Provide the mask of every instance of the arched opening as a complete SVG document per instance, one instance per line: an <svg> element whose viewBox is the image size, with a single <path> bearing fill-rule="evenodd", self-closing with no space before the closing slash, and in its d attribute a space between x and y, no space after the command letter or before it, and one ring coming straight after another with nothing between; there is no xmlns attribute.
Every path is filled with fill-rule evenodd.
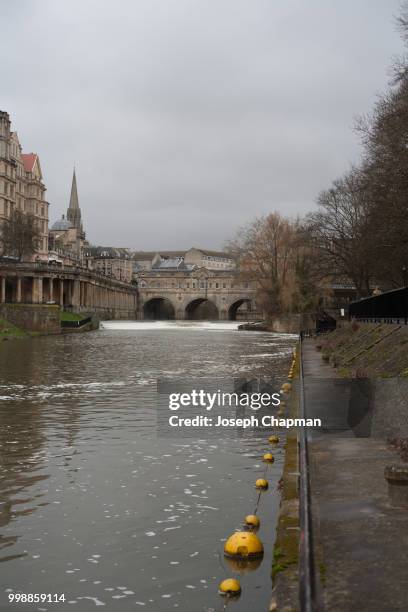
<svg viewBox="0 0 408 612"><path fill-rule="evenodd" d="M251 318L252 306L250 299L240 299L233 303L229 308L228 315L228 319L233 321L238 320L246 320Z"/></svg>
<svg viewBox="0 0 408 612"><path fill-rule="evenodd" d="M186 316L185 318L191 320L219 320L219 313L217 308L215 304L209 300L204 298L200 298L194 300L187 305L185 310Z"/></svg>
<svg viewBox="0 0 408 612"><path fill-rule="evenodd" d="M144 319L153 320L170 320L175 319L175 310L172 304L169 299L163 298L153 298L144 304L143 311Z"/></svg>
<svg viewBox="0 0 408 612"><path fill-rule="evenodd" d="M12 303L16 301L17 283L16 279L14 278L6 278L5 285L5 302L8 303Z"/></svg>

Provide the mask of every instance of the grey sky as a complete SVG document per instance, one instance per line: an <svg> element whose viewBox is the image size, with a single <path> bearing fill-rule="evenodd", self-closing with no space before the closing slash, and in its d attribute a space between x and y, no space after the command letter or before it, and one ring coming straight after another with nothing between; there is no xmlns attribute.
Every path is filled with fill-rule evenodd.
<svg viewBox="0 0 408 612"><path fill-rule="evenodd" d="M88 239L94 243L145 249L199 246L217 248L233 235L236 228L255 216L275 209L293 216L313 208L317 192L345 170L358 154L358 141L351 129L356 115L369 111L377 95L388 85L390 60L403 49L394 24L401 0L120 0L111 3L104 0L0 0L1 38L1 72L0 109L8 111L26 152L38 151L47 187L51 221L63 214L68 204L72 167L76 163L80 203Z"/></svg>

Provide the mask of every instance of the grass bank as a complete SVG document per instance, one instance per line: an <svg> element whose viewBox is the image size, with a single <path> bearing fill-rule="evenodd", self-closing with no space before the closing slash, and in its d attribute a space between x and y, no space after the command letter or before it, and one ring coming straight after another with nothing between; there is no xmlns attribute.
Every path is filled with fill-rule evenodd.
<svg viewBox="0 0 408 612"><path fill-rule="evenodd" d="M61 311L60 316L60 320L63 321L78 321L84 318L85 318L83 314L80 314L68 311Z"/></svg>
<svg viewBox="0 0 408 612"><path fill-rule="evenodd" d="M0 341L16 339L29 337L32 334L10 323L4 319L0 317Z"/></svg>
<svg viewBox="0 0 408 612"><path fill-rule="evenodd" d="M338 377L365 377L369 378L388 377L408 377L408 326L403 325L375 324L352 322L343 325L334 331L318 339L315 346L321 351L323 359L331 364L336 369Z"/></svg>

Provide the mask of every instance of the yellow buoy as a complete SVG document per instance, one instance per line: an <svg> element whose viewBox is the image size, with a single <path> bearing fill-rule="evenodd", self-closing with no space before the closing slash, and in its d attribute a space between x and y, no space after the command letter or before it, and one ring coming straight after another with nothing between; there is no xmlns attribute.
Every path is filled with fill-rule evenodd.
<svg viewBox="0 0 408 612"><path fill-rule="evenodd" d="M265 453L263 456L263 461L269 463L273 463L274 461L274 457L272 453Z"/></svg>
<svg viewBox="0 0 408 612"><path fill-rule="evenodd" d="M267 480L263 478L261 478L256 480L255 486L257 489L264 490L268 489L269 484Z"/></svg>
<svg viewBox="0 0 408 612"><path fill-rule="evenodd" d="M236 572L242 575L249 573L259 568L262 562L263 557L251 558L235 558L225 557L225 562L231 570L231 571Z"/></svg>
<svg viewBox="0 0 408 612"><path fill-rule="evenodd" d="M238 596L241 592L241 586L239 581L233 578L229 578L222 581L219 586L219 594L227 596Z"/></svg>
<svg viewBox="0 0 408 612"><path fill-rule="evenodd" d="M279 437L276 435L271 435L268 440L269 440L269 443L274 444L278 444L279 442Z"/></svg>
<svg viewBox="0 0 408 612"><path fill-rule="evenodd" d="M245 524L250 527L259 528L260 524L260 520L258 516L254 515L247 515L245 518Z"/></svg>
<svg viewBox="0 0 408 612"><path fill-rule="evenodd" d="M256 534L250 531L238 531L229 537L224 546L224 554L229 557L250 558L258 557L262 556L264 551L262 543Z"/></svg>

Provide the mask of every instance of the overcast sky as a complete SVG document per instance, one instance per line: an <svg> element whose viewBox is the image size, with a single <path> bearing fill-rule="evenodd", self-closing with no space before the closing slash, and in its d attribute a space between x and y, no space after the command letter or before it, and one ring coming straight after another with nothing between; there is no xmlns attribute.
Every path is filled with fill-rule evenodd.
<svg viewBox="0 0 408 612"><path fill-rule="evenodd" d="M25 151L39 153L50 205L50 222L57 220L68 206L72 168L76 165L80 204L87 236L91 243L145 249L170 249L197 246L219 249L238 227L256 216L277 210L294 217L311 209L319 191L357 159L360 144L352 129L356 116L370 110L378 94L388 85L390 60L403 49L395 24L401 0L119 0L115 2L103 0L0 0L1 40L0 109L8 111Z"/></svg>

